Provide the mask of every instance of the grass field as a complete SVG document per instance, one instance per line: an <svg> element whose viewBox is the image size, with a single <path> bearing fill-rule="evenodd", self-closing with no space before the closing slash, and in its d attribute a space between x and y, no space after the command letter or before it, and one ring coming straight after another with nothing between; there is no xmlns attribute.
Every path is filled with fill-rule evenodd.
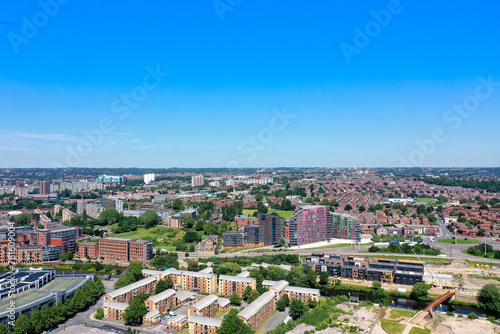
<svg viewBox="0 0 500 334"><path fill-rule="evenodd" d="M401 317L405 317L409 318L413 317L416 313L417 312L406 310L392 309L390 312L390 318L393 319L397 319Z"/></svg>
<svg viewBox="0 0 500 334"><path fill-rule="evenodd" d="M175 240L183 237L185 232L179 229L175 228L169 228L162 226L158 226L150 229L146 229L141 227L134 231L125 232L121 233L111 233L110 236L125 238L144 239L152 240L155 239L161 240L166 239L166 241Z"/></svg>
<svg viewBox="0 0 500 334"><path fill-rule="evenodd" d="M457 238L457 244L476 244L480 241L476 239L472 239L468 238L467 240L459 238ZM455 240L451 238L447 238L443 239L440 239L439 241L440 243L449 244L455 244Z"/></svg>
<svg viewBox="0 0 500 334"><path fill-rule="evenodd" d="M416 198L417 202L418 204L418 202L427 203L437 202L439 200L435 198Z"/></svg>
<svg viewBox="0 0 500 334"><path fill-rule="evenodd" d="M416 327L414 327L410 330L409 334L429 334L432 332L428 329L424 329Z"/></svg>
<svg viewBox="0 0 500 334"><path fill-rule="evenodd" d="M407 326L398 322L387 320L382 320L381 323L381 325L384 331L391 334L402 334L406 327Z"/></svg>
<svg viewBox="0 0 500 334"><path fill-rule="evenodd" d="M272 210L268 210L268 213L276 212L278 215L284 218L290 218L293 213L293 211L288 211ZM256 210L251 210L245 209L244 211L243 209L243 214L246 215L252 216L254 212L258 211Z"/></svg>

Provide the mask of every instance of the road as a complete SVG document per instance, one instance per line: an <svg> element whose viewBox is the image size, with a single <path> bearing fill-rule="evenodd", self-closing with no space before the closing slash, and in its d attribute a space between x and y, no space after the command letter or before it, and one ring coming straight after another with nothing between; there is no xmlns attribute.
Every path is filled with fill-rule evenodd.
<svg viewBox="0 0 500 334"><path fill-rule="evenodd" d="M264 326L260 329L260 331L266 333L274 329L285 320L289 313L289 308L287 307L284 312L276 312L276 314L266 322Z"/></svg>

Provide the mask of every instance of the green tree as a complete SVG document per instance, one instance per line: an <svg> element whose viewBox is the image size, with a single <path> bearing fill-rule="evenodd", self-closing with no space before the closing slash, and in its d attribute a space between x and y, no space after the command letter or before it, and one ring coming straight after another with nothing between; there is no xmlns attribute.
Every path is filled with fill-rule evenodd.
<svg viewBox="0 0 500 334"><path fill-rule="evenodd" d="M278 299L277 305L278 311L282 312L285 311L286 307L287 307L290 305L290 301L288 296L286 293L279 301Z"/></svg>
<svg viewBox="0 0 500 334"><path fill-rule="evenodd" d="M143 316L149 311L143 301L150 297L146 294L140 294L131 301L125 311L124 315L124 319L126 324L137 325L142 325Z"/></svg>
<svg viewBox="0 0 500 334"><path fill-rule="evenodd" d="M362 205L359 207L359 212L363 212L366 211L366 207Z"/></svg>
<svg viewBox="0 0 500 334"><path fill-rule="evenodd" d="M100 225L108 225L117 224L120 220L120 213L115 209L110 208L112 209L106 209L101 212L99 216L99 221Z"/></svg>
<svg viewBox="0 0 500 334"><path fill-rule="evenodd" d="M100 271L105 267L98 261L97 260L94 264L94 266L96 270L96 271Z"/></svg>
<svg viewBox="0 0 500 334"><path fill-rule="evenodd" d="M384 306L389 304L390 302L390 298L387 292L383 289L375 289L372 293L372 299L374 303L377 303Z"/></svg>
<svg viewBox="0 0 500 334"><path fill-rule="evenodd" d="M142 225L147 229L154 227L162 221L160 216L153 210L146 210L138 219L138 223Z"/></svg>
<svg viewBox="0 0 500 334"><path fill-rule="evenodd" d="M190 271L198 271L199 269L199 265L197 260L193 259L189 259L188 261L187 259L187 270Z"/></svg>
<svg viewBox="0 0 500 334"><path fill-rule="evenodd" d="M14 330L13 334L33 334L35 330L35 329L30 319L25 315L20 315L18 319L15 322Z"/></svg>
<svg viewBox="0 0 500 334"><path fill-rule="evenodd" d="M120 277L119 278L115 284L114 288L117 289L121 288L125 286L133 283L136 281L134 275L130 272L125 274Z"/></svg>
<svg viewBox="0 0 500 334"><path fill-rule="evenodd" d="M158 294L171 288L172 288L173 284L172 280L170 276L168 276L167 279L161 280L157 283L157 285L155 289L155 294Z"/></svg>
<svg viewBox="0 0 500 334"><path fill-rule="evenodd" d="M11 333L8 327L2 324L0 324L0 334L9 334Z"/></svg>
<svg viewBox="0 0 500 334"><path fill-rule="evenodd" d="M191 231L189 231L184 235L183 240L187 243L197 242L201 240L200 235L199 237L198 233Z"/></svg>
<svg viewBox="0 0 500 334"><path fill-rule="evenodd" d="M205 225L203 221L202 220L198 220L195 226L195 230L198 231L203 231L205 227Z"/></svg>
<svg viewBox="0 0 500 334"><path fill-rule="evenodd" d="M241 305L241 300L242 300L240 296L235 292L233 292L229 298L230 301L232 305L238 306Z"/></svg>
<svg viewBox="0 0 500 334"><path fill-rule="evenodd" d="M243 293L243 300L246 301L247 301L251 294L253 290L251 286L249 285L248 284Z"/></svg>
<svg viewBox="0 0 500 334"><path fill-rule="evenodd" d="M307 306L303 303L300 301L296 299L293 299L290 304L290 308L289 313L290 311L290 316L295 320L302 316L307 310Z"/></svg>
<svg viewBox="0 0 500 334"><path fill-rule="evenodd" d="M328 272L324 271L325 272L321 272L321 274L319 276L319 280L320 284L325 285L329 282L329 277Z"/></svg>
<svg viewBox="0 0 500 334"><path fill-rule="evenodd" d="M480 306L488 310L500 313L500 286L491 283L483 286L480 291L479 294Z"/></svg>
<svg viewBox="0 0 500 334"><path fill-rule="evenodd" d="M205 225L205 234L208 235L217 235L218 233L218 227L212 222L210 222Z"/></svg>
<svg viewBox="0 0 500 334"><path fill-rule="evenodd" d="M22 213L18 215L16 215L11 217L11 221L13 222L15 226L26 226L31 224L32 218L31 214L27 213Z"/></svg>
<svg viewBox="0 0 500 334"><path fill-rule="evenodd" d="M129 272L133 274L136 281L142 277L142 270L144 267L141 263L137 262L131 262L128 267Z"/></svg>
<svg viewBox="0 0 500 334"><path fill-rule="evenodd" d="M104 315L104 313L103 308L98 308L94 317L99 320L102 319L103 319Z"/></svg>
<svg viewBox="0 0 500 334"><path fill-rule="evenodd" d="M245 324L243 320L237 316L239 310L233 307L225 316L222 322L221 327L217 329L217 334L252 334L253 332L249 326Z"/></svg>
<svg viewBox="0 0 500 334"><path fill-rule="evenodd" d="M248 303L252 303L254 301L260 296L258 291L256 290L252 290L252 291L249 296L247 301Z"/></svg>
<svg viewBox="0 0 500 334"><path fill-rule="evenodd" d="M258 202L257 209L258 212L262 213L266 213L268 212L268 208L262 203L264 202Z"/></svg>
<svg viewBox="0 0 500 334"><path fill-rule="evenodd" d="M428 296L428 290L430 289L430 285L427 284L423 282L419 282L414 285L410 294L411 298L422 301L426 300Z"/></svg>
<svg viewBox="0 0 500 334"><path fill-rule="evenodd" d="M178 198L177 199L176 198L172 204L172 208L177 211L178 211L184 210L184 205L182 201Z"/></svg>
<svg viewBox="0 0 500 334"><path fill-rule="evenodd" d="M486 232L485 230L481 228L482 229L479 229L476 233L477 236L481 236L482 237L486 236Z"/></svg>
<svg viewBox="0 0 500 334"><path fill-rule="evenodd" d="M74 256L73 253L63 253L62 255L61 253L59 260L61 261L65 261L72 260Z"/></svg>
<svg viewBox="0 0 500 334"><path fill-rule="evenodd" d="M351 209L352 211L352 206L350 204L346 204L348 205L345 205L344 210L348 211L348 213Z"/></svg>
<svg viewBox="0 0 500 334"><path fill-rule="evenodd" d="M382 285L381 282L377 281L373 281L372 283L372 287L375 289L381 289Z"/></svg>
<svg viewBox="0 0 500 334"><path fill-rule="evenodd" d="M158 269L173 268L179 268L178 254L175 252L168 252L166 253L161 253L161 255L157 255L151 260L150 265Z"/></svg>

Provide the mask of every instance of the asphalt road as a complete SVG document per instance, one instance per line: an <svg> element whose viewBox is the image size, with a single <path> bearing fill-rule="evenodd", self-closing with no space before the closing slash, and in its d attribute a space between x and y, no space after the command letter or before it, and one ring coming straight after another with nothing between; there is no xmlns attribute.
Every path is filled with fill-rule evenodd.
<svg viewBox="0 0 500 334"><path fill-rule="evenodd" d="M270 319L267 322L260 330L260 331L265 333L274 329L285 320L289 313L289 309L288 306L284 312L276 312L276 314Z"/></svg>

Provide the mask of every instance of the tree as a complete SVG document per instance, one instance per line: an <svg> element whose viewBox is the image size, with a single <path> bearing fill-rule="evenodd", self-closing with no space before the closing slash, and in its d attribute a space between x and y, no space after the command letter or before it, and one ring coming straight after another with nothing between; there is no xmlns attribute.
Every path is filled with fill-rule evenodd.
<svg viewBox="0 0 500 334"><path fill-rule="evenodd" d="M248 299L250 296L253 290L251 286L249 285L248 284L244 291L242 297L243 295L243 300L248 301Z"/></svg>
<svg viewBox="0 0 500 334"><path fill-rule="evenodd" d="M421 301L425 301L427 299L428 295L428 290L430 289L430 285L427 284L423 282L419 282L414 285L410 294L411 298Z"/></svg>
<svg viewBox="0 0 500 334"><path fill-rule="evenodd" d="M142 225L147 229L154 227L163 220L161 218L154 210L146 210L138 219L138 223Z"/></svg>
<svg viewBox="0 0 500 334"><path fill-rule="evenodd" d="M134 276L135 275L130 272L120 277L119 278L115 284L114 288L116 289L114 290L121 288L125 286L133 283L136 281Z"/></svg>
<svg viewBox="0 0 500 334"><path fill-rule="evenodd" d="M253 332L249 326L245 324L243 320L237 316L239 310L233 307L225 316L222 322L221 327L217 329L217 334L252 334Z"/></svg>
<svg viewBox="0 0 500 334"><path fill-rule="evenodd" d="M307 310L307 306L303 303L300 301L296 299L293 299L290 304L290 308L289 313L290 311L290 316L295 320L302 316Z"/></svg>
<svg viewBox="0 0 500 334"><path fill-rule="evenodd" d="M480 306L485 309L499 313L500 311L500 286L490 283L483 286L479 293Z"/></svg>
<svg viewBox="0 0 500 334"><path fill-rule="evenodd" d="M379 251L381 249L377 246L372 246L367 250L370 252L375 253Z"/></svg>
<svg viewBox="0 0 500 334"><path fill-rule="evenodd" d="M41 333L47 328L46 325L46 320L48 319L43 318L43 317L40 310L35 309L30 316L30 320L34 328L34 332L37 333Z"/></svg>
<svg viewBox="0 0 500 334"><path fill-rule="evenodd" d="M389 304L390 302L390 298L388 294L385 290L380 288L381 289L375 289L372 293L372 298L373 302L384 306Z"/></svg>
<svg viewBox="0 0 500 334"><path fill-rule="evenodd" d="M260 295L258 291L256 290L252 290L252 291L249 296L247 302L250 303L251 303L257 299Z"/></svg>
<svg viewBox="0 0 500 334"><path fill-rule="evenodd" d="M482 228L480 229L476 232L477 237L478 236L479 236L483 237L486 236L486 231Z"/></svg>
<svg viewBox="0 0 500 334"><path fill-rule="evenodd" d="M351 209L352 211L352 206L350 204L346 204L348 205L345 205L344 210L348 211L348 213Z"/></svg>
<svg viewBox="0 0 500 334"><path fill-rule="evenodd" d="M0 324L0 334L9 334L11 333L8 327L2 324Z"/></svg>
<svg viewBox="0 0 500 334"><path fill-rule="evenodd" d="M195 226L195 230L198 231L203 231L205 227L205 225L203 221L202 220L198 220L198 221Z"/></svg>
<svg viewBox="0 0 500 334"><path fill-rule="evenodd" d="M218 233L218 227L212 222L210 222L205 225L205 234L208 235L217 235Z"/></svg>
<svg viewBox="0 0 500 334"><path fill-rule="evenodd" d="M178 211L184 210L184 205L182 201L178 198L177 199L176 198L172 204L172 208L177 211Z"/></svg>
<svg viewBox="0 0 500 334"><path fill-rule="evenodd" d="M120 213L115 209L109 208L111 209L106 209L101 212L99 216L99 221L100 225L110 225L118 223L120 219Z"/></svg>
<svg viewBox="0 0 500 334"><path fill-rule="evenodd" d="M166 280L159 280L155 289L155 294L158 294L171 288L172 288L173 284L172 280L169 275Z"/></svg>
<svg viewBox="0 0 500 334"><path fill-rule="evenodd" d="M319 275L319 280L320 284L325 285L329 282L329 277L328 272L324 271Z"/></svg>
<svg viewBox="0 0 500 334"><path fill-rule="evenodd" d="M193 227L195 223L195 221L192 215L188 213L185 213L181 216L180 221L181 223L184 227L189 229Z"/></svg>
<svg viewBox="0 0 500 334"><path fill-rule="evenodd" d="M261 213L266 213L268 212L268 208L262 203L264 202L258 202L257 209L258 212Z"/></svg>
<svg viewBox="0 0 500 334"><path fill-rule="evenodd" d="M149 296L146 294L140 294L132 300L129 304L125 311L124 315L124 319L127 324L136 325L141 325L143 317L148 311L148 310L144 302Z"/></svg>
<svg viewBox="0 0 500 334"><path fill-rule="evenodd" d="M61 253L59 260L61 261L65 261L72 260L74 256L73 253L63 253L62 255Z"/></svg>
<svg viewBox="0 0 500 334"><path fill-rule="evenodd" d="M366 211L366 210L365 206L361 205L359 208L359 211L360 213Z"/></svg>
<svg viewBox="0 0 500 334"><path fill-rule="evenodd" d="M197 242L201 240L201 239L198 234L198 233L191 231L189 231L184 235L183 240L187 243Z"/></svg>
<svg viewBox="0 0 500 334"><path fill-rule="evenodd" d="M100 271L105 267L98 261L97 260L94 264L94 266L96 270L96 271Z"/></svg>
<svg viewBox="0 0 500 334"><path fill-rule="evenodd" d="M14 330L13 334L30 334L34 333L34 327L29 318L25 315L20 315L18 319L15 322Z"/></svg>
<svg viewBox="0 0 500 334"><path fill-rule="evenodd" d="M141 263L137 262L131 262L128 267L129 272L133 274L136 280L141 278L142 274L142 270L144 267Z"/></svg>
<svg viewBox="0 0 500 334"><path fill-rule="evenodd" d="M381 289L382 285L381 282L377 281L373 281L372 283L372 287L375 289Z"/></svg>
<svg viewBox="0 0 500 334"><path fill-rule="evenodd" d="M235 292L233 292L229 298L232 305L236 305L237 306L241 305L241 297Z"/></svg>
<svg viewBox="0 0 500 334"><path fill-rule="evenodd" d="M22 213L11 217L11 221L13 222L15 226L26 226L31 224L31 220L32 220L31 214L27 213Z"/></svg>
<svg viewBox="0 0 500 334"><path fill-rule="evenodd" d="M94 317L99 320L104 318L104 312L103 308L98 308Z"/></svg>
<svg viewBox="0 0 500 334"><path fill-rule="evenodd" d="M285 294L279 301L278 299L277 305L278 311L283 312L281 311L285 311L286 307L290 306L290 302L289 298L287 294Z"/></svg>
<svg viewBox="0 0 500 334"><path fill-rule="evenodd" d="M194 259L191 259L187 260L187 270L190 271L198 271L199 269L198 261Z"/></svg>
<svg viewBox="0 0 500 334"><path fill-rule="evenodd" d="M150 265L158 269L175 268L179 268L178 254L175 252L168 252L166 253L161 253L161 255L157 255L151 260Z"/></svg>

